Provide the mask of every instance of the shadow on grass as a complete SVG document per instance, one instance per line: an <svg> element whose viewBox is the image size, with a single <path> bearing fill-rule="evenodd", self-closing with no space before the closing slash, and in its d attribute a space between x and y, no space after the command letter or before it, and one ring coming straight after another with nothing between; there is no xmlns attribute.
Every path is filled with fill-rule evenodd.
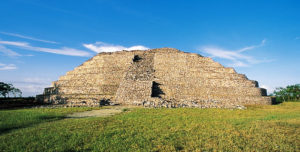
<svg viewBox="0 0 300 152"><path fill-rule="evenodd" d="M31 127L38 124L46 122L51 122L61 120L65 118L65 116L55 116L47 115L45 116L40 116L36 119L33 121L29 121L24 124L25 123L20 124L5 126L0 128L0 135L2 135L10 132L14 130L25 128Z"/></svg>

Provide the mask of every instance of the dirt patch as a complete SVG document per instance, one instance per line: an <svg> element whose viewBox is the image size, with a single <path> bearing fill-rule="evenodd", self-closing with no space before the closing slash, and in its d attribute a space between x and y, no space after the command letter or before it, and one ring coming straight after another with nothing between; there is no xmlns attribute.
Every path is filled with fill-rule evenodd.
<svg viewBox="0 0 300 152"><path fill-rule="evenodd" d="M123 112L131 110L134 107L130 107L120 106L118 107L114 107L106 109L95 110L82 112L79 112L67 115L67 118L76 118L93 117L107 117Z"/></svg>

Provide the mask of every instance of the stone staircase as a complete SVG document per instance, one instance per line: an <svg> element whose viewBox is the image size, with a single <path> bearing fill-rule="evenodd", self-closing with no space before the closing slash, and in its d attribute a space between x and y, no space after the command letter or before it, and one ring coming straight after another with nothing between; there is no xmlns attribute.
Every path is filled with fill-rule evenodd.
<svg viewBox="0 0 300 152"><path fill-rule="evenodd" d="M154 77L153 61L154 53L142 52L141 53L135 54L135 55L132 62L124 76L124 77L116 93L116 97L115 102L117 103L126 104L130 104L132 103L137 104L141 104L143 101L148 100L151 98L152 89L152 85Z"/></svg>

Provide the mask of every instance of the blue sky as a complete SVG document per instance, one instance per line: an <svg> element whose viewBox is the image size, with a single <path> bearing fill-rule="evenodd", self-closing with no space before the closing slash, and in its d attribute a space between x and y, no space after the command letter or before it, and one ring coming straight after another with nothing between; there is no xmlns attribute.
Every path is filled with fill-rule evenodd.
<svg viewBox="0 0 300 152"><path fill-rule="evenodd" d="M246 74L249 79L256 80L264 87L271 91L277 87L300 83L300 1L280 0L268 1L256 0L242 1L203 1L197 0L193 1L161 0L128 0L124 1L104 0L53 0L49 1L41 0L2 0L0 4L0 81L11 83L22 90L24 96L33 96L42 92L44 87L48 86L60 76L71 70L99 52L116 51L122 49L142 49L168 47L176 48L186 52L192 52L211 57L216 61L228 67L234 67L238 73Z"/></svg>

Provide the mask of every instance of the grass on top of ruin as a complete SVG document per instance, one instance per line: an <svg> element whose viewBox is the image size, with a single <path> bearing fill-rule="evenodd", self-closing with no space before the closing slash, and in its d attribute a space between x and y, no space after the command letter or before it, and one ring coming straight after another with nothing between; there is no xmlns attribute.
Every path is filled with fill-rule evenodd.
<svg viewBox="0 0 300 152"><path fill-rule="evenodd" d="M287 102L279 105L257 106L252 106L245 110L215 109L206 109L186 108L168 109L162 108L158 109L142 108L137 108L109 117L94 117L71 119L65 119L66 115L73 112L90 110L93 108L46 108L10 110L0 110L0 151L300 151L300 103L294 102Z"/></svg>

